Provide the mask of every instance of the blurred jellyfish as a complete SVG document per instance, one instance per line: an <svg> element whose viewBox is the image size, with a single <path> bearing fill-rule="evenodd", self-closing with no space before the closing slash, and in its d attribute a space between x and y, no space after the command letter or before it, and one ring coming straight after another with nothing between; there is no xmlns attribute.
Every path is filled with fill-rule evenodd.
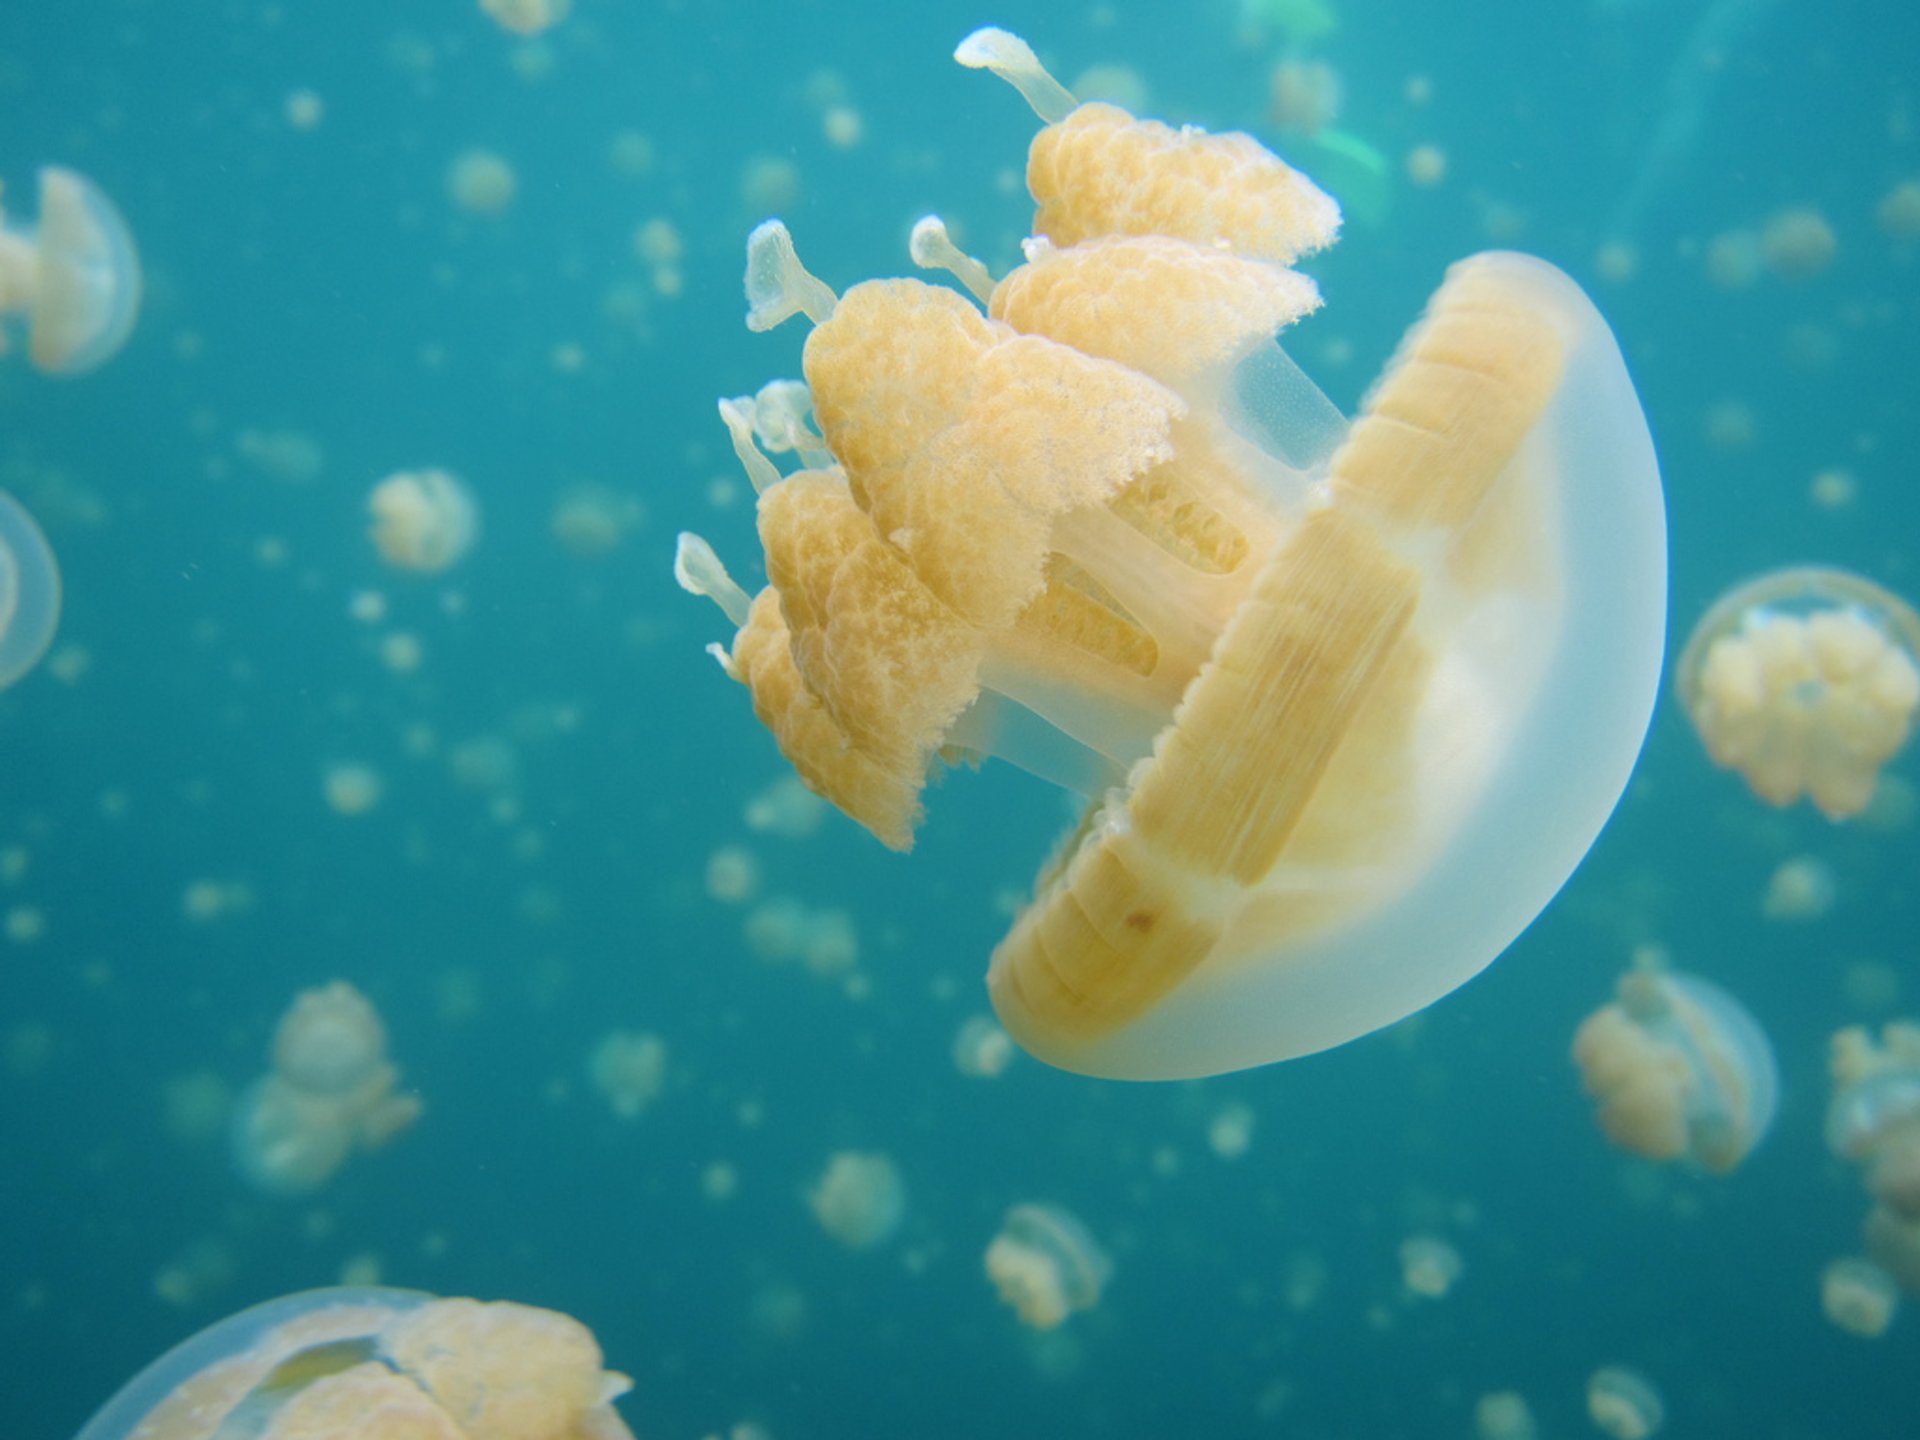
<svg viewBox="0 0 1920 1440"><path fill-rule="evenodd" d="M1650 1382L1636 1371L1620 1366L1605 1366L1589 1376L1587 1388L1587 1412L1594 1425L1616 1440L1646 1440L1659 1430L1664 1420L1664 1403Z"/></svg>
<svg viewBox="0 0 1920 1440"><path fill-rule="evenodd" d="M955 1066L961 1074L976 1078L995 1078L1003 1073L1011 1062L1016 1050L1011 1038L990 1015L973 1015L963 1021L955 1036L952 1052Z"/></svg>
<svg viewBox="0 0 1920 1440"><path fill-rule="evenodd" d="M1838 244L1830 224L1820 212L1809 207L1796 207L1777 212L1767 220L1760 233L1759 242L1761 255L1767 267L1780 277L1791 280L1804 280L1821 273L1832 263Z"/></svg>
<svg viewBox="0 0 1920 1440"><path fill-rule="evenodd" d="M233 1315L181 1343L128 1382L81 1430L76 1440L223 1440L231 1436L353 1437L365 1440L633 1440L611 1402L632 1387L626 1376L602 1369L602 1354L591 1332L565 1314L509 1302L441 1299L415 1291L338 1287L284 1297Z"/></svg>
<svg viewBox="0 0 1920 1440"><path fill-rule="evenodd" d="M395 568L424 573L442 573L463 558L478 536L478 506L465 484L445 470L429 469L396 472L379 482L369 494L368 506L373 518L370 535L382 559Z"/></svg>
<svg viewBox="0 0 1920 1440"><path fill-rule="evenodd" d="M234 437L234 449L240 457L269 478L282 483L303 484L310 483L321 475L325 467L324 449L312 435L296 429L267 429L245 428Z"/></svg>
<svg viewBox="0 0 1920 1440"><path fill-rule="evenodd" d="M75 376L97 367L123 346L135 323L141 295L141 272L132 237L117 209L92 182L72 170L50 165L39 170L39 210L36 224L9 219L0 210L0 355L9 348L5 322L20 320L26 330L28 358L35 368L48 375Z"/></svg>
<svg viewBox="0 0 1920 1440"><path fill-rule="evenodd" d="M1821 1301L1824 1315L1836 1327L1863 1338L1877 1338L1888 1329L1898 1308L1898 1291L1893 1278L1885 1269L1869 1260L1857 1257L1843 1257L1828 1264L1821 1273Z"/></svg>
<svg viewBox="0 0 1920 1440"><path fill-rule="evenodd" d="M446 180L448 192L456 205L469 213L492 216L501 214L512 205L517 189L517 177L510 163L496 152L482 148L473 148L460 153L450 164Z"/></svg>
<svg viewBox="0 0 1920 1440"><path fill-rule="evenodd" d="M214 1139L226 1130L233 1105L233 1092L224 1078L211 1070L200 1070L178 1076L165 1083L162 1094L166 1130L177 1140L192 1143Z"/></svg>
<svg viewBox="0 0 1920 1440"><path fill-rule="evenodd" d="M1269 86L1269 114L1275 125L1308 136L1317 134L1337 118L1341 106L1343 88L1337 72L1325 61L1284 58L1271 71ZM1088 98L1107 98L1088 96L1083 87L1076 86L1076 92ZM1141 107L1122 104L1122 108L1137 109Z"/></svg>
<svg viewBox="0 0 1920 1440"><path fill-rule="evenodd" d="M801 184L800 173L793 161L782 156L761 154L750 157L743 167L739 184L740 195L749 210L756 215L769 215L792 209L799 197Z"/></svg>
<svg viewBox="0 0 1920 1440"><path fill-rule="evenodd" d="M1657 1162L1684 1158L1713 1174L1731 1172L1758 1144L1771 1124L1777 1099L1777 1074L1771 1046L1751 1015L1725 991L1697 977L1640 966L1619 979L1615 999L1582 1021L1572 1051L1586 1091L1597 1103L1600 1127L1614 1145Z"/></svg>
<svg viewBox="0 0 1920 1440"><path fill-rule="evenodd" d="M1876 205L1876 219L1885 234L1896 240L1909 241L1920 239L1920 180L1908 179L1895 184Z"/></svg>
<svg viewBox="0 0 1920 1440"><path fill-rule="evenodd" d="M1022 1323L1039 1330L1052 1330L1073 1314L1096 1306L1113 1272L1112 1261L1077 1217L1060 1207L1042 1203L1026 1203L1013 1206L984 1254L985 1271L1004 1302L1013 1308Z"/></svg>
<svg viewBox="0 0 1920 1440"><path fill-rule="evenodd" d="M1746 289L1758 280L1762 267L1762 257L1758 238L1752 231L1743 229L1718 233L1709 242L1706 253L1706 267L1709 278L1718 288L1731 291Z"/></svg>
<svg viewBox="0 0 1920 1440"><path fill-rule="evenodd" d="M825 1171L807 1195L807 1202L821 1228L842 1244L854 1250L872 1249L888 1242L898 1230L904 1218L906 1202L904 1184L892 1159L881 1153L842 1151L831 1156Z"/></svg>
<svg viewBox="0 0 1920 1440"><path fill-rule="evenodd" d="M1218 1158L1232 1160L1244 1156L1250 1148L1256 1117L1252 1107L1243 1102L1236 1101L1228 1104L1214 1114L1207 1126L1208 1147Z"/></svg>
<svg viewBox="0 0 1920 1440"><path fill-rule="evenodd" d="M1816 856L1802 855L1785 860L1771 875L1761 905L1762 917L1775 921L1811 922L1823 918L1831 909L1836 898L1837 886L1831 867Z"/></svg>
<svg viewBox="0 0 1920 1440"><path fill-rule="evenodd" d="M803 839L815 833L823 821L828 808L826 802L809 790L797 776L790 773L775 779L749 799L743 811L743 820L749 830L790 839Z"/></svg>
<svg viewBox="0 0 1920 1440"><path fill-rule="evenodd" d="M760 958L769 962L800 961L811 973L824 978L843 975L854 968L859 958L859 938L851 914L837 907L812 908L791 897L774 896L760 903L748 915L743 929L749 947Z"/></svg>
<svg viewBox="0 0 1920 1440"><path fill-rule="evenodd" d="M479 8L503 29L522 36L538 35L565 19L571 8L571 0L479 0Z"/></svg>
<svg viewBox="0 0 1920 1440"><path fill-rule="evenodd" d="M1829 820L1857 816L1871 801L1881 768L1908 742L1920 697L1920 617L1905 601L1861 577L1831 568L1805 567L1773 572L1735 587L1716 602L1694 628L1676 668L1676 692L1715 764L1739 771L1759 798L1783 808L1806 795Z"/></svg>
<svg viewBox="0 0 1920 1440"><path fill-rule="evenodd" d="M231 1134L234 1162L247 1182L268 1194L304 1194L323 1185L356 1149L374 1149L414 1122L422 1109L416 1095L394 1093L399 1071L386 1059L386 1031L377 1011L353 986L337 980L326 986L302 992L278 1024L272 1049L273 1069L243 1092L235 1108Z"/></svg>
<svg viewBox="0 0 1920 1440"><path fill-rule="evenodd" d="M1422 144L1416 146L1407 153L1404 163L1405 172L1410 182L1422 188L1431 188L1440 184L1445 178L1447 170L1447 155L1440 147L1430 144Z"/></svg>
<svg viewBox="0 0 1920 1440"><path fill-rule="evenodd" d="M1537 1426L1531 1409L1524 1397L1516 1391L1500 1391L1483 1394L1475 1404L1474 1423L1477 1440L1536 1440Z"/></svg>
<svg viewBox="0 0 1920 1440"><path fill-rule="evenodd" d="M668 1051L664 1040L652 1033L613 1031L600 1038L588 1056L587 1067L593 1084L619 1119L630 1120L639 1116L662 1091L666 1078Z"/></svg>
<svg viewBox="0 0 1920 1440"><path fill-rule="evenodd" d="M310 89L300 88L288 93L283 102L283 115L291 129L304 132L316 129L324 118L325 104L321 96Z"/></svg>
<svg viewBox="0 0 1920 1440"><path fill-rule="evenodd" d="M1875 1203L1864 1226L1867 1253L1906 1290L1920 1294L1920 1025L1897 1020L1882 1027L1878 1043L1864 1027L1849 1027L1834 1035L1829 1055L1833 1089L1826 1119L1826 1140L1835 1156L1861 1166L1866 1186Z"/></svg>
<svg viewBox="0 0 1920 1440"><path fill-rule="evenodd" d="M708 858L705 874L705 891L710 898L724 904L740 904L752 899L758 892L762 880L758 858L743 846L727 845L715 850Z"/></svg>
<svg viewBox="0 0 1920 1440"><path fill-rule="evenodd" d="M1430 1299L1445 1298L1463 1273L1464 1263L1456 1247L1443 1238L1430 1235L1415 1235L1402 1240L1398 1252L1403 1284L1410 1294Z"/></svg>
<svg viewBox="0 0 1920 1440"><path fill-rule="evenodd" d="M372 767L358 762L337 762L327 767L322 778L323 795L329 807L341 816L356 816L368 813L378 805L384 792L384 781Z"/></svg>
<svg viewBox="0 0 1920 1440"><path fill-rule="evenodd" d="M638 500L602 486L589 484L574 487L562 495L553 512L549 524L551 534L569 553L582 558L595 558L613 553L644 517L644 508Z"/></svg>
<svg viewBox="0 0 1920 1440"><path fill-rule="evenodd" d="M0 690L15 683L37 665L51 645L62 607L62 586L58 566L42 531L25 509L8 493L0 490Z"/></svg>

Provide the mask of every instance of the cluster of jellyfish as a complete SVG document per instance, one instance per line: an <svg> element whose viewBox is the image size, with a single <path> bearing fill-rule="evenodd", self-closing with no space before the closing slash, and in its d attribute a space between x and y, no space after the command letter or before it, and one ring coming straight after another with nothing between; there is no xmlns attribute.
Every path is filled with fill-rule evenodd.
<svg viewBox="0 0 1920 1440"><path fill-rule="evenodd" d="M1866 1255L1835 1260L1822 1275L1822 1304L1830 1320L1845 1329L1868 1338L1882 1334L1894 1320L1900 1290L1920 1295L1920 1024L1897 1020L1884 1025L1877 1040L1865 1027L1847 1027L1833 1037L1830 1050L1832 1092L1826 1119L1826 1142L1834 1156L1858 1168L1872 1204L1862 1229Z"/></svg>

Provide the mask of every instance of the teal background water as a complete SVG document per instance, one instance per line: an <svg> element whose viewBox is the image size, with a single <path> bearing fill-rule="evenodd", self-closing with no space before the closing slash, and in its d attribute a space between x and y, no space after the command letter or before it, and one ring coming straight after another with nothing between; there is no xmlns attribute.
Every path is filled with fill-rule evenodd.
<svg viewBox="0 0 1920 1440"><path fill-rule="evenodd" d="M1600 1363L1631 1363L1660 1386L1676 1436L1903 1437L1920 1431L1920 1319L1866 1343L1820 1317L1819 1267L1858 1248L1861 1186L1821 1145L1828 1033L1920 1008L1920 840L1761 806L1708 762L1667 702L1621 810L1562 897L1492 970L1414 1022L1318 1058L1200 1083L1138 1087L1079 1080L1022 1059L995 1082L958 1075L948 1053L1004 921L994 897L1023 889L1067 811L1056 794L1002 770L948 777L914 856L893 857L838 817L801 842L748 833L742 807L783 769L740 694L700 650L725 627L671 583L672 533L693 526L747 572L750 507L714 508L708 483L735 472L711 403L797 369L799 326L756 338L741 327L742 170L758 155L791 161L800 185L784 213L810 264L834 285L903 269L911 220L936 207L999 269L1031 219L1015 178L1034 122L1006 89L947 60L957 38L987 20L1025 32L1066 80L1098 62L1133 66L1157 115L1284 140L1264 114L1279 33L1250 41L1233 6L647 5L588 0L530 50L468 6L88 3L0 11L0 172L15 210L51 160L89 173L128 215L148 268L148 302L129 348L92 377L61 383L0 363L0 480L42 519L67 579L61 640L92 659L72 684L42 670L0 698L0 842L29 856L0 905L40 911L46 934L0 952L0 1435L61 1437L171 1342L255 1300L335 1280L351 1256L377 1255L385 1283L552 1305L584 1318L637 1388L622 1408L642 1437L696 1436L750 1419L779 1435L1464 1436L1484 1390L1525 1392L1547 1436L1581 1433L1584 1377ZM1354 2L1335 32L1299 48L1344 76L1342 124L1397 160L1418 142L1444 146L1449 171L1311 263L1329 302L1291 344L1304 367L1349 408L1451 260L1499 240L1567 267L1609 314L1641 389L1669 486L1675 639L1728 583L1777 564L1818 559L1920 590L1917 253L1875 225L1878 198L1919 171L1916 19L1890 2L1450 6ZM1628 1163L1601 1142L1566 1055L1573 1029L1643 940L1740 995L1772 1035L1784 1081L1775 1133L1737 1176L1718 1180ZM295 991L339 976L374 999L426 1117L308 1199L269 1200L243 1188L220 1142L168 1133L163 1087L200 1069L243 1085ZM1008 1204L1043 1197L1071 1206L1115 1257L1099 1309L1037 1341L994 1299L979 1258ZM735 842L759 854L769 891L852 912L866 995L752 958L739 911L705 897L706 856ZM387 573L365 538L364 492L388 471L430 463L464 476L484 509L481 544L446 578ZM891 1153L910 1193L901 1236L875 1253L849 1254L818 1229L801 1196L836 1148ZM1840 240L1824 274L1725 292L1706 279L1706 241L1792 204L1822 209ZM673 1052L668 1091L636 1122L617 1121L586 1080L585 1056L609 1028L655 1030ZM580 559L549 533L555 502L589 481L640 500L648 517L611 556ZM1833 867L1838 903L1814 925L1762 920L1766 877L1802 852ZM521 188L504 216L467 216L446 197L446 166L473 144L507 156ZM684 291L616 317L608 293L651 284L631 234L661 216L685 239ZM1395 1248L1422 1230L1450 1238L1467 1268L1444 1301L1407 1298ZM508 812L450 776L454 745L502 735L519 759ZM245 429L304 431L325 454L311 481L276 480L236 452ZM327 809L321 775L348 758L384 775L383 803L357 819ZM866 124L858 148L827 145L807 77L832 69ZM205 925L183 917L182 890L204 876L245 883L252 907ZM1258 1117L1246 1156L1217 1158L1206 1125L1236 1101ZM374 653L385 629L421 637L422 669L397 677ZM1640 265L1621 283L1594 266L1625 216ZM1840 466L1859 482L1850 508L1814 506L1809 479ZM651 137L652 170L628 177L608 161L617 132ZM1727 401L1747 408L1750 440L1714 444L1708 416ZM754 1319L769 1291L804 1300L792 1335ZM315 130L292 129L282 102L307 87L326 103ZM158 1297L155 1275L182 1262L200 1278L184 1304ZM721 1160L739 1174L730 1200L704 1198L701 1172ZM384 627L348 618L360 589L388 596ZM1897 988L1871 1005L1848 974L1860 961Z"/></svg>

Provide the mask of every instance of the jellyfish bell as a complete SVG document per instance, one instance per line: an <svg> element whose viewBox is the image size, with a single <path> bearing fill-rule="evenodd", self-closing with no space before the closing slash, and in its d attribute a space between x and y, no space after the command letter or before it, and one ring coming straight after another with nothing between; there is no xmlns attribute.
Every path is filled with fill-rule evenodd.
<svg viewBox="0 0 1920 1440"><path fill-rule="evenodd" d="M1920 615L1903 600L1863 577L1836 569L1807 566L1774 571L1741 584L1718 599L1693 629L1675 669L1676 693L1715 765L1739 772L1758 797L1781 808L1807 797L1831 821L1859 816L1871 803L1882 768L1909 741L1920 702Z"/></svg>
<svg viewBox="0 0 1920 1440"><path fill-rule="evenodd" d="M46 654L57 628L62 602L62 586L57 562L43 532L25 509L10 494L0 490L0 690L9 687L33 669Z"/></svg>
<svg viewBox="0 0 1920 1440"><path fill-rule="evenodd" d="M428 1435L451 1440L633 1440L612 1402L632 1386L627 1377L602 1368L602 1354L590 1330L568 1315L515 1303L436 1298L422 1292L372 1287L344 1287L299 1293L257 1305L208 1327L158 1358L126 1384L80 1431L75 1440L217 1440L239 1435L353 1435L359 1440L405 1440Z"/></svg>
<svg viewBox="0 0 1920 1440"><path fill-rule="evenodd" d="M1655 457L1636 396L1607 325L1566 275L1524 255L1484 254L1455 266L1350 425L1272 338L1320 303L1293 261L1332 242L1341 218L1335 201L1249 137L1173 129L1104 104L1076 105L1014 36L980 31L957 56L1013 82L1047 122L1032 143L1027 178L1038 209L1026 262L991 286L984 313L952 289L907 279L864 282L839 295L804 269L784 228L770 221L749 242L750 328L804 314L815 324L802 361L824 453L783 476L737 412L727 422L759 498L770 586L750 598L697 537L684 538L675 573L724 607L740 630L722 658L805 781L893 847L908 848L934 763L999 755L1087 796L1088 812L991 961L988 988L1006 1030L1040 1059L1091 1075L1166 1079L1242 1068L1332 1047L1421 1009L1489 964L1549 901L1594 841L1633 767L1656 692L1666 606L1664 518Z"/></svg>
<svg viewBox="0 0 1920 1440"><path fill-rule="evenodd" d="M1022 1323L1039 1330L1054 1330L1073 1314L1096 1306L1113 1272L1112 1261L1077 1216L1055 1205L1025 1202L1012 1207L982 1258L986 1272L1004 1302L1014 1309Z"/></svg>
<svg viewBox="0 0 1920 1440"><path fill-rule="evenodd" d="M308 1093L320 1096L348 1096L376 1078L385 1060L387 1038L384 1023L370 1002L356 988L340 980L325 986L301 992L278 1024L274 1044L274 1068L287 1082Z"/></svg>
<svg viewBox="0 0 1920 1440"><path fill-rule="evenodd" d="M142 285L140 265L129 229L110 199L86 177L60 166L46 166L38 174L38 222L30 225L0 216L0 319L19 315L26 324L28 357L35 368L49 375L75 376L96 368L121 348L132 330L138 311ZM5 336L0 332L0 353L5 351Z"/></svg>

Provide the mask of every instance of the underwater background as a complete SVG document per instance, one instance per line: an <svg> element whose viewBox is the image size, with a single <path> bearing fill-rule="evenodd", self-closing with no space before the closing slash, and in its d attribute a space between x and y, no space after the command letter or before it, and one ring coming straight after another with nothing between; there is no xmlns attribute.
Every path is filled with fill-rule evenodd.
<svg viewBox="0 0 1920 1440"><path fill-rule="evenodd" d="M1900 1437L1920 1434L1920 1317L1861 1340L1821 1316L1821 1267L1860 1248L1861 1182L1822 1142L1830 1032L1920 1011L1920 835L1907 812L1847 826L1764 806L1712 765L1667 697L1616 817L1560 898L1487 973L1413 1020L1321 1056L1196 1083L1088 1081L1020 1057L993 1079L956 1068L955 1032L985 1010L984 961L1071 811L1060 794L1003 766L947 776L911 858L794 799L774 744L702 648L729 628L671 578L675 531L702 531L752 586L752 504L713 403L797 370L803 326L754 337L742 325L743 238L777 212L829 284L907 272L907 229L935 208L999 272L1032 220L1018 177L1036 122L1010 91L948 59L977 24L1020 31L1071 88L1090 67L1125 67L1142 114L1254 133L1348 201L1340 244L1307 262L1328 303L1285 340L1306 371L1349 411L1452 260L1495 245L1544 255L1586 286L1620 337L1660 449L1672 533L1672 645L1731 583L1779 564L1821 561L1920 591L1920 245L1875 217L1883 196L1920 172L1920 15L1889 0L1415 4L776 5L585 0L537 39L512 36L470 4L14 3L0 9L0 175L16 210L45 162L82 170L120 205L147 267L146 305L125 352L75 381L0 360L0 483L41 520L63 568L66 608L50 662L0 698L0 1437L62 1437L169 1344L252 1302L342 1278L552 1306L582 1318L635 1387L620 1408L643 1440L762 1426L770 1435L1471 1436L1481 1394L1519 1390L1547 1436L1584 1433L1587 1375L1623 1363L1659 1388L1675 1436ZM1737 993L1767 1028L1782 1068L1780 1116L1762 1148L1730 1178L1631 1161L1604 1143L1567 1054L1574 1029L1643 945ZM339 978L376 1004L420 1122L303 1197L258 1195L233 1170L220 1106L265 1069L274 1023L299 991ZM980 1261L1010 1204L1067 1206L1114 1260L1095 1308L1039 1335L997 1301ZM482 513L473 553L439 577L390 571L367 539L366 491L390 471L431 465L461 476ZM1339 77L1338 127L1385 159L1352 199L1272 114L1272 74L1283 63L1320 63ZM822 1231L805 1196L837 1150L888 1154L906 1186L899 1233L857 1252ZM1838 245L1816 274L1716 274L1712 241L1794 208L1820 212ZM843 914L857 942L812 965L759 958L750 919L769 896ZM593 1047L612 1030L654 1033L668 1049L665 1085L635 1117L617 1115L588 1072ZM1831 873L1832 906L1802 921L1762 914L1770 876L1799 856ZM476 146L507 160L518 187L499 214L457 204L448 167ZM1464 1270L1441 1299L1408 1290L1398 1252L1416 1234L1447 1240ZM709 857L731 846L751 854L759 893L740 904L710 894ZM342 814L326 783L345 764L379 777L377 804Z"/></svg>

